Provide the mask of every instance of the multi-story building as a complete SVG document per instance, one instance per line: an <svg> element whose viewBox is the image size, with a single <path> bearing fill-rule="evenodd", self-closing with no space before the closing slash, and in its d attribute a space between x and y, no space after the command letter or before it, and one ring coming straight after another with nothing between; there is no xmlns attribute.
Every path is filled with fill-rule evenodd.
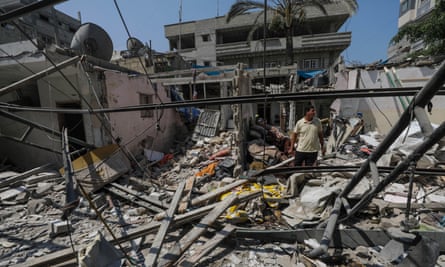
<svg viewBox="0 0 445 267"><path fill-rule="evenodd" d="M69 47L74 34L79 27L80 21L57 10L53 6L41 9L40 9L15 19L14 22L26 32L30 36L41 44L49 45L50 44L56 44L62 47ZM0 26L0 44L9 43L27 40L27 37L20 32L12 22L3 22ZM4 0L0 2L0 11L3 13L22 7L36 1L37 0Z"/></svg>
<svg viewBox="0 0 445 267"><path fill-rule="evenodd" d="M398 29L400 29L407 24L420 21L426 18L434 8L436 1L434 0L400 0L400 6L398 22ZM397 43L393 43L389 46L388 51L388 57L391 61L396 62L402 60L409 54L420 50L424 48L424 41L419 41L412 43L405 38Z"/></svg>
<svg viewBox="0 0 445 267"><path fill-rule="evenodd" d="M304 23L295 26L292 37L294 60L293 64L289 65L286 51L286 32L278 30L274 31L268 29L265 42L263 36L264 29L256 24L258 16L257 12L237 16L227 23L225 16L173 24L164 26L165 36L169 40L170 50L178 53L187 61L195 65L207 67L232 66L242 63L246 66L250 74L253 93L261 93L266 91L276 93L283 93L291 90L290 81L295 79L289 79L297 71L331 70L338 61L340 55L351 43L351 32L337 32L350 15L346 7L340 4L325 4L326 14L313 7L308 7ZM270 103L266 105L258 103L254 108L258 114L263 114L268 121L274 123L280 123L282 129L286 128L284 124L286 114L293 114L293 110L287 110L286 103ZM198 97L201 91L209 91L210 84L202 88L197 87ZM215 83L214 90L218 96L221 89L221 84ZM267 17L269 18L268 23L272 22L273 14L269 12ZM263 65L265 61L266 72L266 77L263 77ZM188 89L186 85L182 89L185 93ZM333 73L328 71L330 77L334 77Z"/></svg>
<svg viewBox="0 0 445 267"><path fill-rule="evenodd" d="M261 28L252 33L251 32L259 13L251 13L238 16L226 23L226 17L222 16L208 19L165 25L165 35L169 42L171 51L177 51L187 60L198 65L209 66L232 65L239 63L243 63L252 68L261 68L263 64L263 29ZM304 24L295 26L293 37L293 44L294 60L300 70L308 70L328 68L336 61L342 51L349 46L351 39L351 32L337 32L349 16L345 7L338 4L326 4L327 15L314 8L309 8ZM286 65L286 35L283 33L268 31L266 45L266 59L267 67L281 66ZM272 17L271 13L268 17Z"/></svg>

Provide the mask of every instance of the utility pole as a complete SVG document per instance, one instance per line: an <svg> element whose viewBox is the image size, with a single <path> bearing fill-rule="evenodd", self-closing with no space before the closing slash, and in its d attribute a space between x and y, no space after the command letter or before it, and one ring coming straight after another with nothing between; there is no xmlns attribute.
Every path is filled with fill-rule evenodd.
<svg viewBox="0 0 445 267"><path fill-rule="evenodd" d="M267 9L268 11L267 4L267 0L264 0L264 12L263 30L263 86L264 94L267 94L266 89L266 47L267 23ZM264 102L263 113L263 119L267 120L270 118L266 118L267 112L267 97Z"/></svg>
<svg viewBox="0 0 445 267"><path fill-rule="evenodd" d="M178 47L177 51L178 49L178 55L180 54L181 48L182 29L182 0L179 0L179 34Z"/></svg>

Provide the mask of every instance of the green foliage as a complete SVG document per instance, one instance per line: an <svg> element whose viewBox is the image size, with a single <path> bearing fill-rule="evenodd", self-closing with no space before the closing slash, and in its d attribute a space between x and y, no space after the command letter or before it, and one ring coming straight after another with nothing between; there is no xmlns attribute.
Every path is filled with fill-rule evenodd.
<svg viewBox="0 0 445 267"><path fill-rule="evenodd" d="M429 16L424 19L417 22L411 23L404 26L399 31L392 39L393 42L399 42L406 37L410 42L414 42L422 40L424 41L426 47L423 51L419 51L416 55L438 55L445 54L445 0L436 0L436 5L434 9ZM414 57L414 54L409 55Z"/></svg>

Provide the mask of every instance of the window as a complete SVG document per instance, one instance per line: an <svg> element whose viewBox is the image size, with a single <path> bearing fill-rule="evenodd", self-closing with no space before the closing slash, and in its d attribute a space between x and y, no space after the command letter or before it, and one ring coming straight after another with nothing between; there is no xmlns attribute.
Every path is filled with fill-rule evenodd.
<svg viewBox="0 0 445 267"><path fill-rule="evenodd" d="M303 63L303 69L316 69L320 68L320 59L316 58L318 59L305 59Z"/></svg>
<svg viewBox="0 0 445 267"><path fill-rule="evenodd" d="M144 94L140 94L140 104L142 105L153 104L153 95ZM153 110L141 110L141 117L144 118L152 118L153 116Z"/></svg>
<svg viewBox="0 0 445 267"><path fill-rule="evenodd" d="M205 61L203 62L204 66L208 67L211 66L211 62L209 61Z"/></svg>
<svg viewBox="0 0 445 267"><path fill-rule="evenodd" d="M415 5L416 1L414 0L404 0L400 5L400 10L399 17L400 17L410 10L415 8Z"/></svg>
<svg viewBox="0 0 445 267"><path fill-rule="evenodd" d="M207 42L212 41L210 39L210 35L208 34L203 34L205 35L201 35L202 39L203 42Z"/></svg>
<svg viewBox="0 0 445 267"><path fill-rule="evenodd" d="M432 9L431 5L431 1L429 0L421 0L419 4L419 6L417 10L416 18L419 18L427 13Z"/></svg>

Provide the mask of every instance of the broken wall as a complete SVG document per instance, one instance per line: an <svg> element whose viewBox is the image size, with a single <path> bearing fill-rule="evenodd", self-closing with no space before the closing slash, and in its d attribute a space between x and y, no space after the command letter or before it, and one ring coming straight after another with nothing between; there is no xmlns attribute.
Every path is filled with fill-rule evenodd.
<svg viewBox="0 0 445 267"><path fill-rule="evenodd" d="M345 89L373 89L399 87L423 87L430 78L435 72L437 68L430 66L419 67L413 66L408 67L400 67L393 69L377 69L373 70L355 69L338 73L335 88L340 90ZM412 96L396 96L394 97L372 97L347 99L349 98L336 99L331 106L337 113L341 117L349 118L354 116L358 113L362 113L365 124L364 131L377 131L383 134L387 134L399 118L412 99ZM429 116L432 123L440 124L443 120L443 115L445 111L445 96L435 96L432 100L433 108ZM401 86L397 85L396 76L400 82Z"/></svg>
<svg viewBox="0 0 445 267"><path fill-rule="evenodd" d="M35 128L28 132L28 125L11 119L0 117L0 127L3 136L12 137L17 140L14 141L9 138L0 138L0 157L6 158L19 168L27 169L50 162L62 165L60 150L61 146L60 138ZM86 109L89 107L81 99L78 94L58 72L56 72L32 84L32 89L37 100L34 104L42 107L55 109L70 103L78 105L78 109ZM103 136L101 124L89 114L77 115L79 120L77 127L83 128L82 138L78 138L96 146L101 146L109 141ZM87 101L92 102L93 108L97 107L97 101L93 101L93 94L90 89L90 84L87 77L80 64L77 64L61 70ZM55 112L37 112L27 111L13 113L32 122L40 124L54 130L56 132L60 132L62 125L64 114ZM100 84L97 80L97 74L92 74L93 80L91 86L98 91L96 94L101 95L102 88ZM1 97L2 100L11 101L11 97L15 95L21 95L16 92L12 92ZM43 68L50 66L48 62L41 62ZM30 90L27 85L23 90ZM19 139L26 135L25 139L21 140ZM25 144L26 141L34 145Z"/></svg>
<svg viewBox="0 0 445 267"><path fill-rule="evenodd" d="M145 110L139 111L110 113L109 116L114 136L121 138L121 144L125 145L129 150L134 152L140 150L141 142L145 140L145 148L166 153L179 135L187 131L175 109L162 109L149 111ZM147 96L151 99L153 104L167 103L171 102L168 89L163 87L160 83L151 84L144 75L136 76L130 76L125 73L119 73L111 71L105 71L105 82L107 89L107 100L109 108L128 106L132 106L142 104L140 96ZM155 92L153 86L156 86L157 90Z"/></svg>

